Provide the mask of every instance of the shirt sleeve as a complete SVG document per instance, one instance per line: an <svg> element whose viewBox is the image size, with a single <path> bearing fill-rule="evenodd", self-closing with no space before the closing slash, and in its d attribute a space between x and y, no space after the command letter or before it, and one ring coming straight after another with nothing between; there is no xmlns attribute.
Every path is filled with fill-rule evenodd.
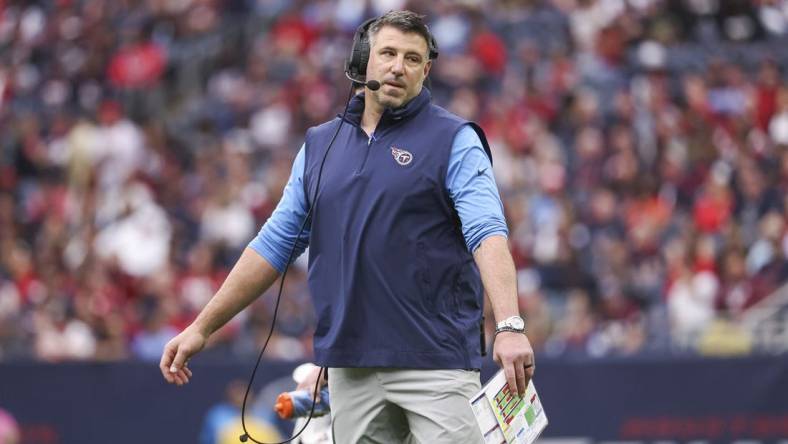
<svg viewBox="0 0 788 444"><path fill-rule="evenodd" d="M475 130L469 125L464 125L455 135L450 156L446 180L446 187L458 213L462 226L463 235L469 251L473 252L485 238L494 235L508 236L508 230L503 212L503 206L492 171L492 165Z"/></svg>
<svg viewBox="0 0 788 444"><path fill-rule="evenodd" d="M294 241L300 230L308 211L303 183L305 163L304 145L303 144L294 161L289 179L284 189L282 197L273 213L260 230L256 237L250 242L248 246L269 262L276 269L282 274L287 264L287 260L293 247ZM303 253L307 246L311 227L311 222L305 226L298 240L292 259L293 261Z"/></svg>

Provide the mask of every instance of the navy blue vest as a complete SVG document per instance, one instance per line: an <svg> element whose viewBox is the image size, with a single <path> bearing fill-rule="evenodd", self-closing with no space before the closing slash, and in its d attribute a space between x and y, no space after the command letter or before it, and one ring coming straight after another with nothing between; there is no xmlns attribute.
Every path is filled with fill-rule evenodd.
<svg viewBox="0 0 788 444"><path fill-rule="evenodd" d="M429 91L424 87L420 94L399 109L385 111L371 140L359 126L365 98L360 94L352 99L347 117L326 160L319 186L320 195L314 208L309 245L309 286L318 317L314 338L315 358L318 365L334 367L462 368L480 368L480 326L483 303L483 290L478 270L463 238L459 221L445 186L448 163L455 134L466 121L431 103ZM313 198L321 161L340 120L336 119L309 129L306 135L304 184L308 198ZM473 124L488 151L482 130Z"/></svg>

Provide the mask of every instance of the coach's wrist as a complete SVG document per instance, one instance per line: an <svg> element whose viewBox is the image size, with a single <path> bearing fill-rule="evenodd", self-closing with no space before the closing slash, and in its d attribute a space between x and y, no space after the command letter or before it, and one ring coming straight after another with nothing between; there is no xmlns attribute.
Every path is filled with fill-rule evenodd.
<svg viewBox="0 0 788 444"><path fill-rule="evenodd" d="M507 334L507 333L511 334L520 335L525 335L525 331L523 330L509 329L503 328L505 329L496 330L494 334L494 337L498 338L498 335L503 334Z"/></svg>
<svg viewBox="0 0 788 444"><path fill-rule="evenodd" d="M495 332L496 336L499 333L504 332L525 333L525 322L523 318L518 315L514 316L511 316L497 323Z"/></svg>
<svg viewBox="0 0 788 444"><path fill-rule="evenodd" d="M212 328L210 326L196 320L191 324L187 328L202 336L206 341L210 337L213 332Z"/></svg>

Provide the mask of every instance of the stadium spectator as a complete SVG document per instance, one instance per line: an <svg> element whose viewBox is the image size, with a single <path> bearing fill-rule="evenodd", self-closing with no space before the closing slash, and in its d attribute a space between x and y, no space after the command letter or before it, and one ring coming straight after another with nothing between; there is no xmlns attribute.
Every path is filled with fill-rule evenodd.
<svg viewBox="0 0 788 444"><path fill-rule="evenodd" d="M246 385L244 381L238 380L233 380L225 387L225 398L219 403L211 407L205 416L199 436L199 444L225 444L236 443L244 430L241 426L241 406L243 402ZM244 418L247 430L251 431L256 438L265 442L280 442L283 438L272 423L252 408L250 413L246 412L248 416Z"/></svg>

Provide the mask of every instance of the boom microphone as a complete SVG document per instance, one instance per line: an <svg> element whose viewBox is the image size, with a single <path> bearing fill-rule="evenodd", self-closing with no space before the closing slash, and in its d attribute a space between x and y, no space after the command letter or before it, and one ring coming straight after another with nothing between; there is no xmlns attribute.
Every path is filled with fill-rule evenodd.
<svg viewBox="0 0 788 444"><path fill-rule="evenodd" d="M365 86L368 88L373 91L375 91L379 89L381 85L380 82L379 82L375 80L371 80L367 82L366 81Z"/></svg>
<svg viewBox="0 0 788 444"><path fill-rule="evenodd" d="M345 71L345 74L348 79L358 84L365 86L371 90L371 91L375 91L379 89L381 85L380 81L372 80L365 82L355 78L351 77L349 72Z"/></svg>

